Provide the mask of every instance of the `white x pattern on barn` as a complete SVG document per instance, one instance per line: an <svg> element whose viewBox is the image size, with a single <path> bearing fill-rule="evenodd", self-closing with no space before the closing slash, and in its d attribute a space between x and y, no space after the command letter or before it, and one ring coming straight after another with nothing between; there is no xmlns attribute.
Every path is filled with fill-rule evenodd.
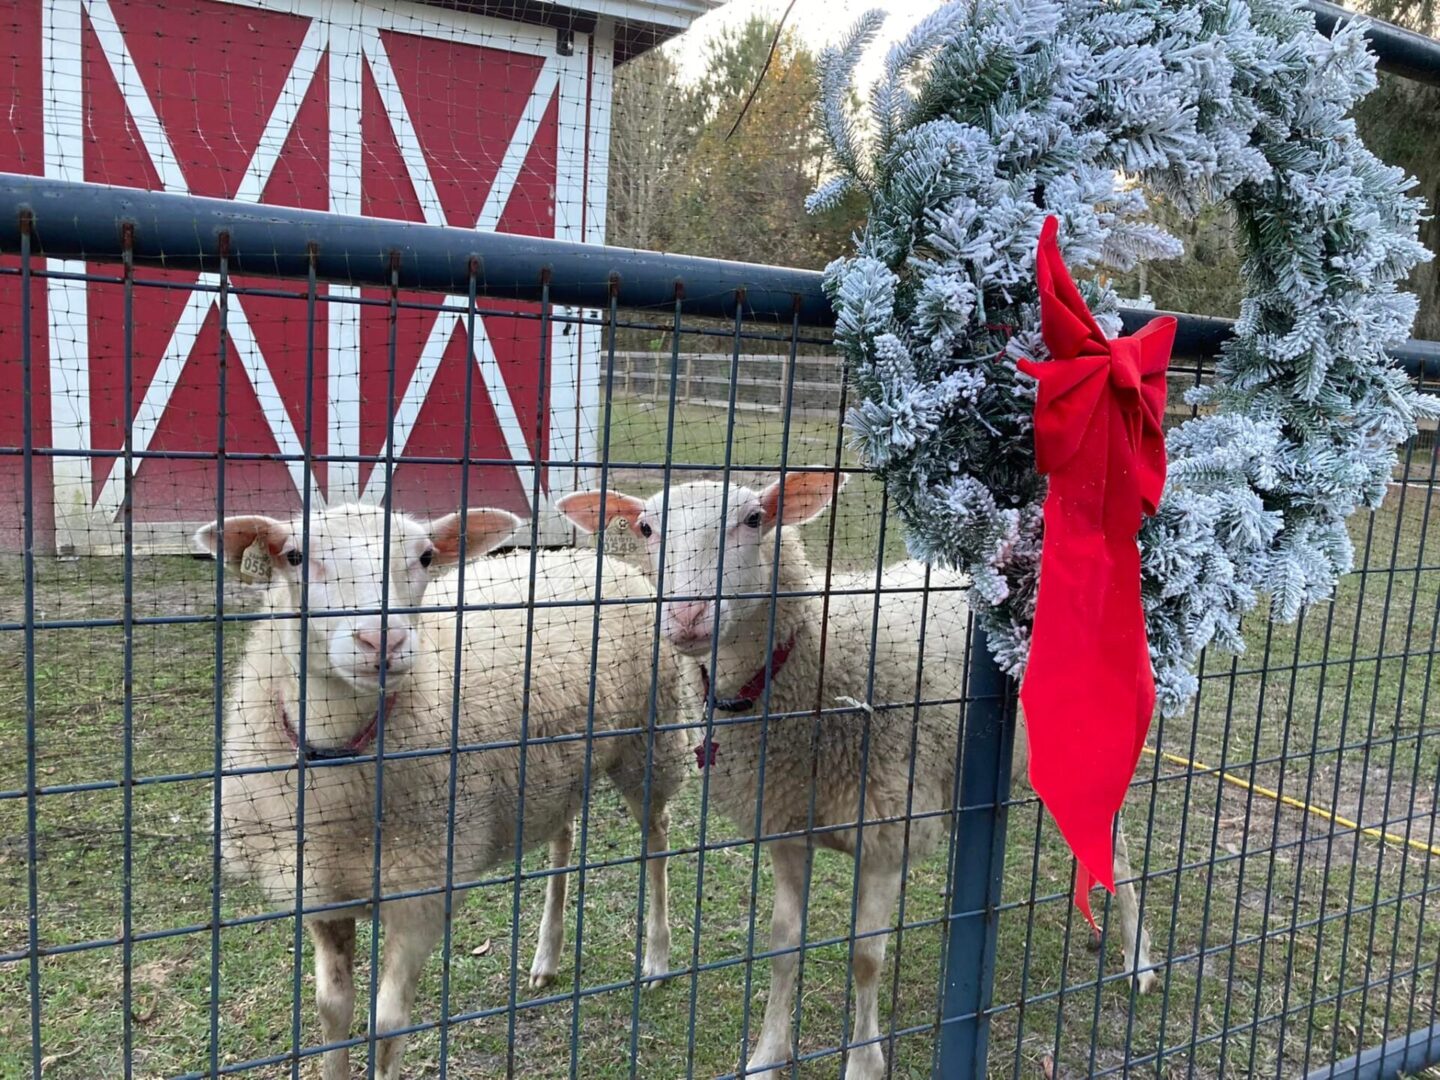
<svg viewBox="0 0 1440 1080"><path fill-rule="evenodd" d="M368 67L426 224L448 224L428 162L395 75L381 30L394 30L540 56L544 61L474 225L483 231L496 229L556 89L559 116L555 236L581 240L587 38L577 34L573 56L558 56L552 32L449 11L406 5L338 4L312 0L277 4L272 0L224 0L238 6L285 11L311 20L236 192L237 200L259 202L322 61L329 55L329 209L351 215L361 213L361 92L363 68ZM46 0L44 41L46 176L69 180L84 180L85 119L81 29L86 15L142 144L165 191L190 193L181 165L108 0ZM90 445L88 338L85 283L53 278L49 283L54 443L60 448L87 449ZM133 447L142 454L149 445L217 298L218 275L202 274L190 295L134 417ZM352 303L330 303L329 308L329 446L332 456L359 453L359 309ZM243 297L230 298L226 320L233 356L251 381L278 449L284 455L301 455L302 444L247 317ZM80 510L78 491L91 492L90 462L105 480L95 504L81 512L112 521L123 497L123 476L115 457L57 459L57 525ZM393 417L393 441L402 455L447 345L467 322L462 314L441 313L435 320ZM552 453L574 455L579 401L580 335L553 335ZM475 319L474 356L512 459L524 463L532 454L481 319ZM355 463L329 463L329 498L380 498L387 471L375 467L362 487ZM307 482L302 461L287 463L297 491ZM330 296L343 300L356 296L354 288L331 285ZM591 177L592 191L598 180L603 223L603 165ZM84 263L55 264L56 271L84 272ZM516 466L527 491L534 478L527 466ZM311 475L312 501L323 506L322 492Z"/></svg>

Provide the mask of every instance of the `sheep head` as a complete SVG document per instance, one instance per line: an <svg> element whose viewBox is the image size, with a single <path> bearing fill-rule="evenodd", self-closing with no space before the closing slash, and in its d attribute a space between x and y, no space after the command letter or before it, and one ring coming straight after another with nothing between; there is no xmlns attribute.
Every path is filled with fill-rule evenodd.
<svg viewBox="0 0 1440 1080"><path fill-rule="evenodd" d="M734 641L749 621L768 607L764 594L772 588L776 526L798 526L821 515L844 484L843 474L807 471L790 473L758 492L743 486L701 480L676 486L643 500L620 492L580 491L561 498L556 506L581 530L592 533L619 519L645 543L652 572L658 571L664 541L662 632L678 651L695 657L709 653L714 634L722 645Z"/></svg>
<svg viewBox="0 0 1440 1080"><path fill-rule="evenodd" d="M310 674L337 677L358 690L374 690L380 686L382 668L388 685L393 685L412 669L419 644L414 614L406 610L421 606L428 583L460 560L462 548L467 559L492 550L513 535L521 520L506 511L486 508L451 514L428 523L372 505L350 504L331 507L311 517L307 544L302 523L257 515L234 516L202 526L194 536L198 547L234 563L254 544L269 554L273 583L289 590L294 609L309 611L307 657Z"/></svg>

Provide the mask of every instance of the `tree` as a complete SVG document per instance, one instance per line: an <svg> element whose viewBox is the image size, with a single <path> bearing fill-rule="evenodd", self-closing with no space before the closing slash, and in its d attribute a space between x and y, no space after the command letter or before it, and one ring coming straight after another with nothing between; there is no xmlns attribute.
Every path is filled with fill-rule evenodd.
<svg viewBox="0 0 1440 1080"><path fill-rule="evenodd" d="M742 118L741 111L761 72L774 35L774 25L754 18L736 33L722 37L713 49L706 74L695 90L694 107L701 120L692 154L680 165L672 193L671 241L678 250L726 258L817 268L845 250L851 233L862 221L861 207L854 200L819 218L805 213L804 198L816 187L826 167L826 157L813 119L817 90L815 58L788 34L781 36L767 71Z"/></svg>
<svg viewBox="0 0 1440 1080"><path fill-rule="evenodd" d="M667 177L694 142L686 111L688 103L678 94L679 80L675 64L663 50L655 49L616 70L613 98L607 224L608 243L647 249L658 246L663 229L662 216L666 203Z"/></svg>
<svg viewBox="0 0 1440 1080"><path fill-rule="evenodd" d="M1156 192L1150 192L1151 217L1160 225L1183 242L1186 252L1181 259L1143 262L1132 273L1120 276L1115 284L1124 295L1148 295L1159 309L1234 318L1238 315L1242 292L1233 213L1225 203L1207 207L1197 215L1182 213Z"/></svg>
<svg viewBox="0 0 1440 1080"><path fill-rule="evenodd" d="M1440 207L1440 89L1382 73L1379 87L1357 110L1357 125L1368 146L1383 160L1403 168L1420 181L1416 192L1431 207L1431 216L1420 225L1420 241L1433 252L1440 254L1440 223L1435 216ZM1416 338L1440 341L1440 259L1418 266L1410 277L1409 286L1421 300L1414 332ZM1435 0L1372 0L1367 9L1374 16L1431 36L1440 33L1440 7Z"/></svg>
<svg viewBox="0 0 1440 1080"><path fill-rule="evenodd" d="M815 57L787 32L775 43L776 23L754 17L741 26L720 35L709 46L704 73L690 86L680 84L674 63L659 49L617 71L612 125L609 242L723 258L817 268L845 250L853 230L863 223L863 206L854 198L819 217L805 214L804 201L828 167L813 115L818 93Z"/></svg>

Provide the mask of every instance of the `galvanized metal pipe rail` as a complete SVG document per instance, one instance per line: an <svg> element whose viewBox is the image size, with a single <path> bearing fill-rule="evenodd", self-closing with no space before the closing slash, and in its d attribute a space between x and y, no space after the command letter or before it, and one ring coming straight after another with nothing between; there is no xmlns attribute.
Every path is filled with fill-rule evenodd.
<svg viewBox="0 0 1440 1080"><path fill-rule="evenodd" d="M18 251L22 230L29 228L33 254L59 258L120 262L125 253L122 235L128 228L134 264L175 270L216 271L225 257L230 274L305 278L313 269L318 281L389 288L394 273L401 287L463 295L467 291L472 260L479 265L477 292L488 298L539 302L546 294L551 304L604 309L614 297L623 307L671 309L679 295L691 316L733 319L738 311L747 319L816 327L830 327L835 320L819 272L327 213L0 173L0 251ZM1175 354L1203 358L1215 356L1233 328L1227 319L1171 312L1180 322ZM1416 379L1440 382L1440 342L1412 341L1391 351L1399 363ZM1126 308L1121 314L1131 330L1157 313Z"/></svg>
<svg viewBox="0 0 1440 1080"><path fill-rule="evenodd" d="M1306 0L1302 7L1314 14L1317 28L1328 37L1340 23L1363 19L1365 24L1365 35L1382 71L1432 86L1440 86L1440 41L1384 21L1362 16L1327 0Z"/></svg>
<svg viewBox="0 0 1440 1080"><path fill-rule="evenodd" d="M1440 1023L1427 1028L1406 1033L1378 1046L1366 1049L1350 1057L1311 1071L1304 1080L1385 1080L1418 1072L1440 1060Z"/></svg>

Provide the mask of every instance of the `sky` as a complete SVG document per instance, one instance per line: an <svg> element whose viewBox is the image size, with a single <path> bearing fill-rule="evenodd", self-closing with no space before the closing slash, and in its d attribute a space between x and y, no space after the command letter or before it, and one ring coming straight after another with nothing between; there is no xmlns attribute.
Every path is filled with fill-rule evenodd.
<svg viewBox="0 0 1440 1080"><path fill-rule="evenodd" d="M907 31L926 14L939 6L942 0L797 0L786 24L815 52L835 41L851 27L861 14L872 8L881 8L890 14L858 68L856 85L866 91L879 75L884 55L890 44ZM705 44L712 36L726 28L741 25L754 14L777 19L785 12L787 0L729 0L723 6L702 16L687 31L670 42L667 48L680 66L682 77L688 80L698 78L704 67ZM1341 6L1353 7L1349 0L1340 0Z"/></svg>
<svg viewBox="0 0 1440 1080"><path fill-rule="evenodd" d="M858 69L858 85L867 88L879 74L884 54L892 41L901 36L925 15L939 5L939 0L797 0L787 22L809 48L817 52L843 35L865 11L877 7L889 12L889 17ZM754 15L777 19L785 12L787 0L729 0L724 6L707 13L667 46L687 80L696 78L703 70L706 43L716 34L730 27L737 27Z"/></svg>

